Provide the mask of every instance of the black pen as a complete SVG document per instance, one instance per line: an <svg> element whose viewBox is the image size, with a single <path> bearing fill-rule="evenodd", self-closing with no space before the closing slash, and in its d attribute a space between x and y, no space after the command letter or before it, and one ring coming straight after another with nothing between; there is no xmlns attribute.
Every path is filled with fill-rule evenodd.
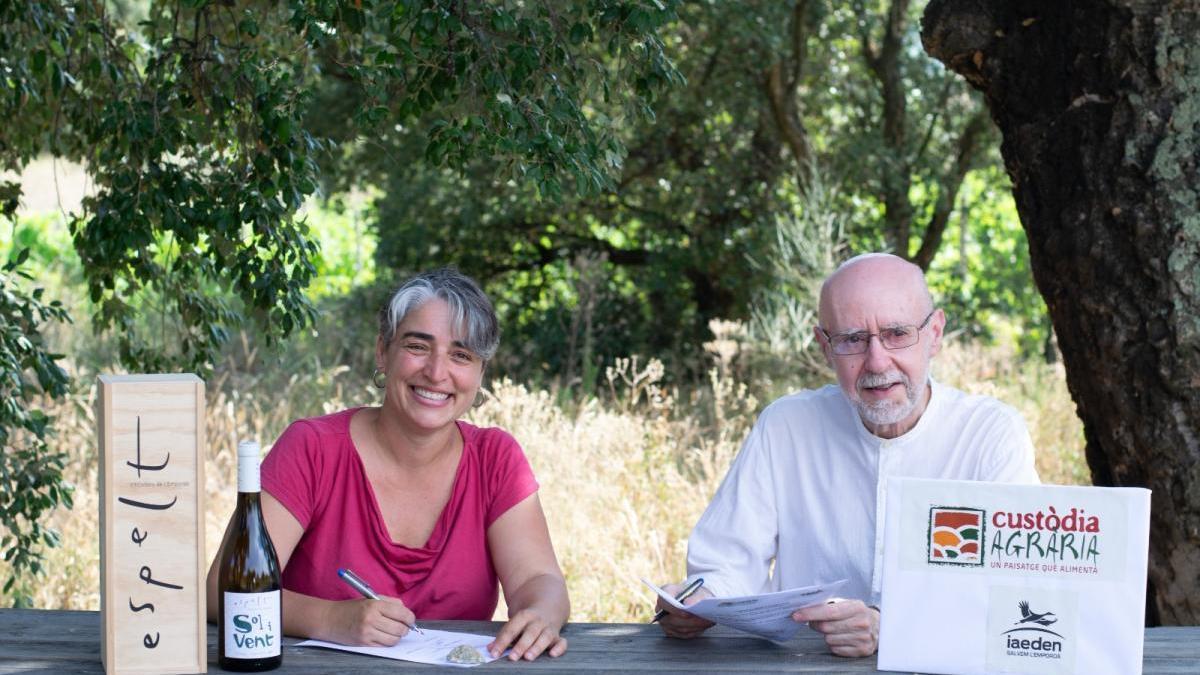
<svg viewBox="0 0 1200 675"><path fill-rule="evenodd" d="M366 582L350 570L345 568L339 568L337 571L338 576L346 583L366 598L378 600L379 596ZM424 635L422 630L416 626L415 621L412 625L406 624L410 629Z"/></svg>
<svg viewBox="0 0 1200 675"><path fill-rule="evenodd" d="M702 578L697 578L686 586L679 594L675 596L675 600L681 603L701 588L704 582ZM652 619L651 623L657 622L664 618L667 614L667 610L659 610Z"/></svg>

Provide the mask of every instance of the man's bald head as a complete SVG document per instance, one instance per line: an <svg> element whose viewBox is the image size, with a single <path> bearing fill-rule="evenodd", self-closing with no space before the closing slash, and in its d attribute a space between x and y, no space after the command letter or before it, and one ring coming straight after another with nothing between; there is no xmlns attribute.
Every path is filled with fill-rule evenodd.
<svg viewBox="0 0 1200 675"><path fill-rule="evenodd" d="M933 309L933 301L922 270L914 264L890 253L864 253L846 260L823 282L819 303L819 317L822 324L830 325L832 307L857 298L878 288L901 291L923 307Z"/></svg>

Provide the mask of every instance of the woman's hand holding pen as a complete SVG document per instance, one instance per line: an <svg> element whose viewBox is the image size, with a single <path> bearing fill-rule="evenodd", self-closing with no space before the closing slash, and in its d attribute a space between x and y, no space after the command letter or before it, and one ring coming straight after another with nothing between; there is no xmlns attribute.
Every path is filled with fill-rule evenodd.
<svg viewBox="0 0 1200 675"><path fill-rule="evenodd" d="M660 598L655 608L667 614L657 622L662 626L664 633L670 637L688 639L699 636L714 623L673 607ZM701 587L681 601L684 605L692 605L706 598L713 597L712 593L707 588ZM661 587L671 595L676 595L685 588L683 584L668 584Z"/></svg>
<svg viewBox="0 0 1200 675"><path fill-rule="evenodd" d="M349 645L376 646L391 646L408 633L416 618L400 599L380 595L378 599L363 598L329 603L328 616L323 624L331 633L323 639Z"/></svg>
<svg viewBox="0 0 1200 675"><path fill-rule="evenodd" d="M381 596L372 589L369 583L347 568L339 568L336 573L340 579L364 597L360 600L337 602L331 610L332 615L327 623L336 635L332 640L343 644L377 646L391 646L411 630L419 630L415 625L415 616L400 599Z"/></svg>

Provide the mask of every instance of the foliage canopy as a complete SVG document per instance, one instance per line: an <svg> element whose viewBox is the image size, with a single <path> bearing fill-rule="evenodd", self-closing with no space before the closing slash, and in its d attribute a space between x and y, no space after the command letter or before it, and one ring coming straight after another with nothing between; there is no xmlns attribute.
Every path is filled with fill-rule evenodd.
<svg viewBox="0 0 1200 675"><path fill-rule="evenodd" d="M248 320L268 343L286 338L314 320L314 308L303 292L314 276L317 246L297 211L322 181L322 168L341 164L347 146L411 128L424 138L422 151L406 160L456 168L479 156L494 158L544 196L557 196L565 182L591 194L610 188L624 153L611 111L645 113L658 90L680 78L664 54L656 30L674 18L675 0L592 0L588 2L465 3L448 0L292 0L259 4L226 0L157 0L138 7L93 0L0 2L0 167L15 172L43 151L85 164L96 189L70 226L94 311L93 328L115 335L124 367L146 371L188 369L207 373L233 329ZM35 391L61 397L66 380L53 355L36 340L41 322L67 318L59 305L41 303L41 289L23 292L9 281L22 273L20 254L5 269L0 300L4 346L13 355L0 364L7 392L0 428L6 440L18 427L34 434L28 452L5 453L4 476L34 476L29 485L15 478L0 485L4 523L17 542L8 550L16 571L38 571L35 540L54 541L36 525L42 510L70 500L54 454L48 454L43 440L48 420L27 407ZM0 181L3 215L12 221L23 190L18 181ZM332 98L352 102L348 107L329 107L346 115L314 123L311 112ZM602 116L587 107L596 91L611 112Z"/></svg>
<svg viewBox="0 0 1200 675"><path fill-rule="evenodd" d="M594 115L585 107L595 91L619 110L646 111L657 90L679 78L664 54L655 30L674 17L674 2L521 3L393 2L315 0L249 4L198 0L150 3L145 20L132 27L100 2L19 2L0 1L0 51L4 76L0 112L8 122L0 133L0 166L15 170L44 150L85 163L97 189L71 227L96 311L96 329L115 329L126 366L153 369L181 366L201 370L210 364L233 326L249 316L268 340L286 337L312 320L313 310L302 292L315 272L311 261L317 248L296 212L321 182L321 162L336 163L344 151L339 142L384 138L400 129L412 129L424 139L419 157L436 166L458 167L478 156L493 158L544 195L559 195L564 180L591 194L608 188L624 153L610 116ZM146 325L137 312L142 294L163 307L158 325ZM351 104L315 124L312 109L332 96ZM4 185L7 200L19 199L19 184Z"/></svg>
<svg viewBox="0 0 1200 675"><path fill-rule="evenodd" d="M978 98L919 50L910 0L743 2L656 0L544 0L467 3L456 0L109 0L0 0L0 170L16 171L45 151L84 164L96 189L69 224L97 331L114 336L122 364L131 370L209 372L234 329L247 325L268 344L288 339L313 323L317 311L305 291L318 273L318 244L300 209L311 197L377 187L372 216L379 267L399 276L440 264L454 264L483 281L504 316L509 369L590 391L606 362L632 353L697 354L716 318L750 320L752 341L787 359L804 351L812 279L849 252L888 248L925 266L961 324L985 333L988 312L1015 313L1044 328L1039 299L1029 289L1023 234L995 197L1004 183ZM32 395L60 395L57 360L36 337L41 322L67 319L61 308L12 283L23 273L20 256L8 268L0 308L33 350L0 366L15 388L16 416L0 423L32 432L41 485L62 486L43 441L49 420L24 421ZM0 206L13 222L23 185L0 179ZM1013 273L996 283L982 282L977 267L994 263ZM958 239L957 253L934 260L949 235ZM13 511L36 522L37 508L24 502ZM697 373L684 356L672 371ZM18 547L30 552L37 530Z"/></svg>
<svg viewBox="0 0 1200 675"><path fill-rule="evenodd" d="M635 350L667 356L698 354L714 319L754 319L756 342L793 355L803 350L803 340L776 340L811 308L813 293L803 279L823 274L823 266L792 269L778 263L789 239L803 239L827 253L817 256L826 266L855 251L891 250L928 268L958 327L986 336L994 314L1016 315L1032 347L1047 335L1043 310L1029 280L1023 233L1001 194L1007 187L984 110L966 85L920 52L915 8L908 1L835 3L802 0L794 3L687 2L662 34L665 51L687 82L655 102L653 115L632 119L618 128L628 154L611 192L568 191L549 201L533 186L507 176L502 163L483 155L452 171L431 163L393 161L417 153L425 141L419 127L400 129L354 152L364 179L382 186L374 216L380 265L404 275L432 264L454 263L486 282L504 312L513 366L588 386L599 365ZM981 278L994 259L1013 274L994 285ZM948 233L959 243L946 259L933 261ZM696 365L677 357L675 373Z"/></svg>

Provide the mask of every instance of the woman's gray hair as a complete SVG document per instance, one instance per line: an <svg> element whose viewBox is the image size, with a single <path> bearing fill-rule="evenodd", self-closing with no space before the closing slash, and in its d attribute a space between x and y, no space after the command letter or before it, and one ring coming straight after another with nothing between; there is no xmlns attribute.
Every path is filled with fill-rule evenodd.
<svg viewBox="0 0 1200 675"><path fill-rule="evenodd" d="M500 332L497 318L492 303L474 280L451 267L447 267L421 273L405 281L380 308L379 317L380 336L385 347L390 346L397 329L409 312L416 310L434 297L445 301L451 310L452 324L459 328L464 345L486 362L492 358L499 344Z"/></svg>

